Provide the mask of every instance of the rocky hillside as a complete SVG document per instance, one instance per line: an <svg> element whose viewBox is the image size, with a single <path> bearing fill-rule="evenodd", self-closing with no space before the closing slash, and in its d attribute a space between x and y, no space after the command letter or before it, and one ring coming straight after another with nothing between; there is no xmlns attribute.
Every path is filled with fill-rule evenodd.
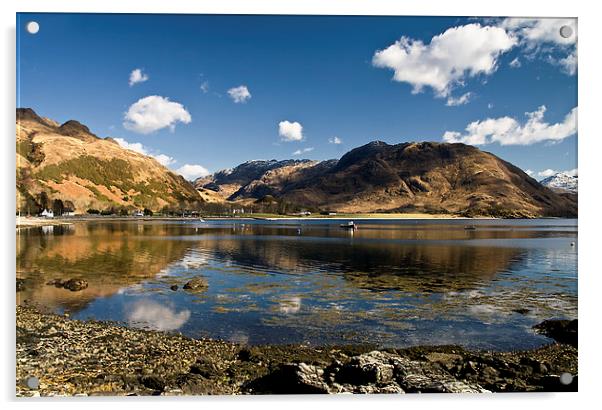
<svg viewBox="0 0 602 410"><path fill-rule="evenodd" d="M246 197L253 197L260 198L270 193L276 184L283 185L291 181L287 180L288 175L294 174L297 170L310 167L316 165L318 161L302 160L285 160L281 161L273 160L250 160L233 168L219 171L212 175L198 179L194 182L194 186L198 189L204 189L217 192L222 199L234 200Z"/></svg>
<svg viewBox="0 0 602 410"><path fill-rule="evenodd" d="M525 217L552 216L577 216L577 204L575 198L558 194L534 180L517 167L491 154L469 145L427 142L390 145L379 141L375 141L350 151L338 160L324 161L319 163L307 161L301 163L270 168L259 176L249 174L247 179L237 179L233 187L222 176L217 174L196 182L196 187L203 187L217 191L227 188L229 199L255 198L260 199L268 195L282 200L316 209L344 212L410 212L452 213L470 216ZM223 173L234 173L237 168Z"/></svg>
<svg viewBox="0 0 602 410"><path fill-rule="evenodd" d="M566 192L577 193L578 189L578 177L566 174L561 172L546 178L540 181L541 184L551 189L561 193Z"/></svg>
<svg viewBox="0 0 602 410"><path fill-rule="evenodd" d="M191 206L202 199L190 183L167 169L152 158L123 148L110 138L102 139L93 134L85 125L73 120L60 124L52 120L38 116L31 108L19 108L17 112L16 130L17 206L23 213L36 213L42 207L52 207L53 201L58 201L67 209L73 209L77 213L85 213L91 209L99 210L116 209L129 210L146 208L157 210L167 207Z"/></svg>

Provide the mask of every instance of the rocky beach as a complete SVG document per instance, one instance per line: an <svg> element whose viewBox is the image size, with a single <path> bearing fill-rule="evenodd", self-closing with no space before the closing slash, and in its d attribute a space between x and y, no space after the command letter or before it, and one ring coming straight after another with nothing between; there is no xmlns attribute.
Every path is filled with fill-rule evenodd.
<svg viewBox="0 0 602 410"><path fill-rule="evenodd" d="M507 352L473 351L457 346L430 346L378 350L373 346L331 346L277 345L249 346L211 339L193 339L176 334L128 328L115 323L73 320L66 316L43 313L31 306L16 306L16 396L170 395L242 394L367 393L399 393L464 392L577 391L577 321L544 321L535 330L551 338L550 344L533 350ZM40 383L30 383L26 381L34 376Z"/></svg>

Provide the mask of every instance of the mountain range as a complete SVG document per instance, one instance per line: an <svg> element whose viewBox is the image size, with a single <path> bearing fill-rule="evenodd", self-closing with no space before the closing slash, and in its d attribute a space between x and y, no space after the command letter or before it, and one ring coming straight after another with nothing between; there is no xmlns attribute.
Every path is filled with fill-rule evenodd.
<svg viewBox="0 0 602 410"><path fill-rule="evenodd" d="M317 209L344 212L409 212L452 213L470 216L525 217L556 216L577 216L577 195L562 195L542 185L519 168L491 154L469 145L428 142L414 142L391 145L380 141L375 141L347 152L339 160L317 161L251 161L194 181L197 189L212 191L228 201L259 200L267 196Z"/></svg>
<svg viewBox="0 0 602 410"><path fill-rule="evenodd" d="M338 159L322 161L302 160L254 160L198 179L192 183L177 175L151 157L124 148L111 138L99 138L84 125L73 120L60 124L50 119L41 117L29 108L17 109L16 141L17 169L17 211L35 213L58 200L78 213L110 209L132 210L146 208L156 211L167 208L178 209L202 209L210 203L225 207L251 207L264 203L292 204L296 208L353 213L384 212L408 212L449 213L467 216L526 217L556 216L573 217L577 216L577 196L575 192L550 189L529 176L517 167L492 154L469 145L429 142L410 142L391 145L378 140L351 150Z"/></svg>

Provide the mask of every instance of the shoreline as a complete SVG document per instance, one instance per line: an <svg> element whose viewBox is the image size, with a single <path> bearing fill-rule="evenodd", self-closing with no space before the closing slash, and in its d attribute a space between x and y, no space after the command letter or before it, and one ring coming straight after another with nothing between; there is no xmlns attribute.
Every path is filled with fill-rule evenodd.
<svg viewBox="0 0 602 410"><path fill-rule="evenodd" d="M518 218L474 217L466 217L450 214L378 214L349 214L314 216L289 216L258 214L263 216L244 216L228 217L220 216L192 217L181 217L149 216L143 217L121 216L99 216L79 215L67 217L59 217L53 218L18 216L16 218L16 228L55 225L67 225L79 222L85 222L102 221L106 222L139 221L145 222L156 221L198 221L202 219L208 221L220 220L221 221L239 221L243 222L256 220L265 221L290 221L351 220L359 221L382 220L390 220L394 221L411 220L429 221L430 220L457 220L470 221L515 220ZM525 219L578 219L576 218L561 218L544 217L540 218L522 218Z"/></svg>
<svg viewBox="0 0 602 410"><path fill-rule="evenodd" d="M523 351L497 352L469 350L458 346L418 346L400 349L376 349L368 345L337 346L275 345L248 346L214 339L193 339L178 334L124 327L108 322L72 320L65 316L43 313L30 306L16 306L17 338L16 343L17 365L16 396L153 395L357 393L468 392L553 391L577 391L577 378L567 386L560 381L563 373L577 374L576 322L547 321L539 325L542 332L558 341L535 349ZM38 389L29 389L24 381L30 376L37 376L40 382Z"/></svg>

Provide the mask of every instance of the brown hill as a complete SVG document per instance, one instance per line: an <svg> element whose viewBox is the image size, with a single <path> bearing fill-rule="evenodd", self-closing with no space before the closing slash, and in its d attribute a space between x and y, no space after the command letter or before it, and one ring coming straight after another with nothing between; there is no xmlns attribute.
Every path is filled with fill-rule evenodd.
<svg viewBox="0 0 602 410"><path fill-rule="evenodd" d="M515 166L489 153L469 145L428 142L391 145L376 141L350 151L337 161L327 161L286 168L273 168L239 188L231 195L229 199L258 198L267 195L271 195L281 200L313 208L335 210L342 212L407 212L452 213L470 216L526 217L559 216L575 217L577 213L577 204L574 197L562 196L543 186ZM209 177L206 181L216 190L220 189L220 178Z"/></svg>
<svg viewBox="0 0 602 410"><path fill-rule="evenodd" d="M152 158L123 148L113 140L99 138L83 125L73 119L60 125L54 121L38 116L31 108L17 109L16 127L17 149L17 209L25 213L35 213L42 207L50 207L53 200L61 200L63 204L72 203L76 213L84 213L89 209L104 210L109 208L158 210L165 207L191 206L202 199L192 185L181 177L173 173Z"/></svg>

